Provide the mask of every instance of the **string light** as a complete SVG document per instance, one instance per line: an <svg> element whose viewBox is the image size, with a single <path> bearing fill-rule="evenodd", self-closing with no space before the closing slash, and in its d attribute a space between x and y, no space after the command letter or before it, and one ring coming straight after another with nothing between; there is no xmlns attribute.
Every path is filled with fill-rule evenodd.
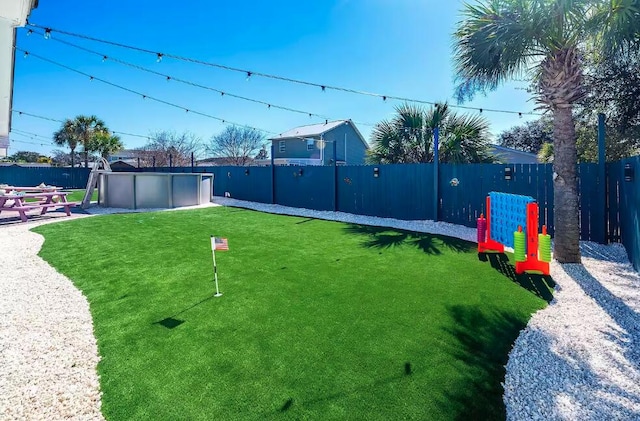
<svg viewBox="0 0 640 421"><path fill-rule="evenodd" d="M259 76L291 83L317 87L339 91L355 94L382 98L386 98L392 100L430 105L436 105L436 102L389 95L363 91L350 88L315 83L307 81L290 78L278 75L256 72L201 60L167 53L159 53L139 47L134 46L97 38L81 34L56 29L48 28L51 31L55 31L61 34L92 41L137 51L142 53L155 54L161 56L167 56L177 60L218 68L230 71L246 73L248 77L253 76ZM499 113L518 114L518 111L514 111L497 109L483 109L483 111ZM479 110L479 108L460 105L450 105L448 107L471 110ZM528 112L519 112L527 115L541 115L540 113ZM28 23L29 26L35 28L45 28L36 24Z"/></svg>
<svg viewBox="0 0 640 421"><path fill-rule="evenodd" d="M157 58L156 62L159 63L161 62L164 55L165 54L159 53L157 53Z"/></svg>
<svg viewBox="0 0 640 421"><path fill-rule="evenodd" d="M215 88L175 77L131 63L126 61L111 57L110 60L117 63L142 71L164 77L168 81L172 79L180 83L220 93L221 97L225 95L225 92ZM286 111L298 113L307 115L309 112L288 107L272 104L256 99L233 94L227 94L233 98L264 105L271 105L272 107ZM103 53L86 48L57 38L52 38L55 41L88 53L104 57ZM357 124L360 125L373 127L375 124L358 121L353 121ZM315 113L311 113L313 116L324 119L330 119L330 117Z"/></svg>
<svg viewBox="0 0 640 421"><path fill-rule="evenodd" d="M30 29L28 30L26 35L29 36L34 32L32 29Z"/></svg>
<svg viewBox="0 0 640 421"><path fill-rule="evenodd" d="M98 77L94 77L95 80L105 84L136 95L141 95L145 99L147 98L153 101L167 105L175 108L186 109L185 107L177 104L154 97L148 96L132 89L117 84ZM36 54L32 54L33 57L84 76L89 77L90 75L74 68ZM236 126L248 128L263 132L267 134L276 134L276 133L247 125L227 121L228 123ZM195 114L219 121L224 121L220 118L203 112L192 110L188 110ZM25 51L16 46L14 48L18 51Z"/></svg>
<svg viewBox="0 0 640 421"><path fill-rule="evenodd" d="M65 120L48 117L19 110L13 109L12 112L16 113L20 116L26 116L43 120L60 123L64 123ZM111 132L115 134L119 134L147 139L150 139L150 137L145 135L136 134L125 132L112 130Z"/></svg>
<svg viewBox="0 0 640 421"><path fill-rule="evenodd" d="M251 75L252 77L252 72L248 72L247 71L246 76L247 74L246 81L250 81Z"/></svg>
<svg viewBox="0 0 640 421"><path fill-rule="evenodd" d="M105 55L104 54L102 61L103 63L107 61L106 60L109 58Z"/></svg>
<svg viewBox="0 0 640 421"><path fill-rule="evenodd" d="M90 81L93 81L94 79L94 77L92 76L90 76Z"/></svg>
<svg viewBox="0 0 640 421"><path fill-rule="evenodd" d="M28 51L24 51L24 56L22 56L26 59L29 55L29 52Z"/></svg>
<svg viewBox="0 0 640 421"><path fill-rule="evenodd" d="M44 32L44 38L46 39L50 39L51 35L51 30L50 28L46 28Z"/></svg>

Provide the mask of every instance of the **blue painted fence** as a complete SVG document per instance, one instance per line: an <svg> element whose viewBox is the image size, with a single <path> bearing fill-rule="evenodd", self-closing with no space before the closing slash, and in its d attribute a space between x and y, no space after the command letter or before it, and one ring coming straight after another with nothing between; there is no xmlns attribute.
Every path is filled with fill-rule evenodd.
<svg viewBox="0 0 640 421"><path fill-rule="evenodd" d="M531 196L538 202L540 213L540 227L546 225L550 234L554 233L552 165L459 164L439 164L437 198L433 182L434 164L397 164L399 165L322 167L312 166L240 167L227 166L200 167L142 168L132 171L183 172L206 172L214 174L214 194L244 200L320 210L336 211L409 220L436 219L475 228L477 216L485 212L485 197L492 191ZM578 169L579 178L581 239L602 242L623 242L636 269L640 269L640 182L637 174L640 170L640 156L607 164L607 181L599 179L597 164L579 164ZM19 185L36 185L42 182L69 188L85 188L89 170L82 168L44 168L0 167L0 183ZM631 166L635 172L633 181L625 181L625 165ZM433 201L437 201L437 215L434 215ZM603 205L606 190L606 206Z"/></svg>
<svg viewBox="0 0 640 421"><path fill-rule="evenodd" d="M88 174L92 170L85 168L47 167L0 166L0 184L7 184L17 186L35 186L44 183L70 189L80 189L85 188L88 180Z"/></svg>

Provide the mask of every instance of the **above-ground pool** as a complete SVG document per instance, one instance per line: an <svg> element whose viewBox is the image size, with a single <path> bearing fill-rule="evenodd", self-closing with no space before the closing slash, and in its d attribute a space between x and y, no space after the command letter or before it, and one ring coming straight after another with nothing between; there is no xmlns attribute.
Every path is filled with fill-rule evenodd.
<svg viewBox="0 0 640 421"><path fill-rule="evenodd" d="M98 202L100 206L118 208L134 209L149 208L171 208L209 203L213 196L213 174L207 173L147 173L125 172L100 172L98 183Z"/></svg>

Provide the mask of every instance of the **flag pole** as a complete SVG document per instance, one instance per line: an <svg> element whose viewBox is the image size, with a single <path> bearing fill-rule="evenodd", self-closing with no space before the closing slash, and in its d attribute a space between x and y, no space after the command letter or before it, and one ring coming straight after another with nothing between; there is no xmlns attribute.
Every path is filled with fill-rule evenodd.
<svg viewBox="0 0 640 421"><path fill-rule="evenodd" d="M211 242L212 254L213 262L214 274L214 278L216 289L216 294L214 294L214 297L219 297L223 295L223 294L219 292L218 284L217 269L216 261L215 256L215 237L211 235Z"/></svg>

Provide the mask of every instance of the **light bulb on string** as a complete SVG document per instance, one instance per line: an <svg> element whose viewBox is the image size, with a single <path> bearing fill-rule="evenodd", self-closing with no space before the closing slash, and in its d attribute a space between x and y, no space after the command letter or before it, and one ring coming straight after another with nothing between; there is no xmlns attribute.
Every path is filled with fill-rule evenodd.
<svg viewBox="0 0 640 421"><path fill-rule="evenodd" d="M30 52L26 51L25 50L23 58L24 57L26 59L28 57L29 53Z"/></svg>
<svg viewBox="0 0 640 421"><path fill-rule="evenodd" d="M251 75L252 77L252 72L247 72L247 74L246 81L250 81Z"/></svg>
<svg viewBox="0 0 640 421"><path fill-rule="evenodd" d="M44 38L46 39L50 39L51 35L51 30L50 28L46 28L44 32Z"/></svg>
<svg viewBox="0 0 640 421"><path fill-rule="evenodd" d="M109 58L106 56L107 55L103 56L102 61L103 63Z"/></svg>
<svg viewBox="0 0 640 421"><path fill-rule="evenodd" d="M323 92L327 91L326 90L326 87L325 86L321 86L322 93Z"/></svg>
<svg viewBox="0 0 640 421"><path fill-rule="evenodd" d="M156 62L159 63L162 61L163 55L162 53L157 53L157 58Z"/></svg>
<svg viewBox="0 0 640 421"><path fill-rule="evenodd" d="M518 114L520 119L521 117L522 119L522 113L520 112Z"/></svg>
<svg viewBox="0 0 640 421"><path fill-rule="evenodd" d="M382 98L384 103L385 101L386 103L387 98L388 97L384 96Z"/></svg>
<svg viewBox="0 0 640 421"><path fill-rule="evenodd" d="M168 83L171 79L171 77L169 76L168 77L167 75L166 80Z"/></svg>
<svg viewBox="0 0 640 421"><path fill-rule="evenodd" d="M94 79L94 77L92 76L90 76L90 81L93 81Z"/></svg>
<svg viewBox="0 0 640 421"><path fill-rule="evenodd" d="M33 33L33 30L30 29L28 30L26 35L29 36Z"/></svg>

